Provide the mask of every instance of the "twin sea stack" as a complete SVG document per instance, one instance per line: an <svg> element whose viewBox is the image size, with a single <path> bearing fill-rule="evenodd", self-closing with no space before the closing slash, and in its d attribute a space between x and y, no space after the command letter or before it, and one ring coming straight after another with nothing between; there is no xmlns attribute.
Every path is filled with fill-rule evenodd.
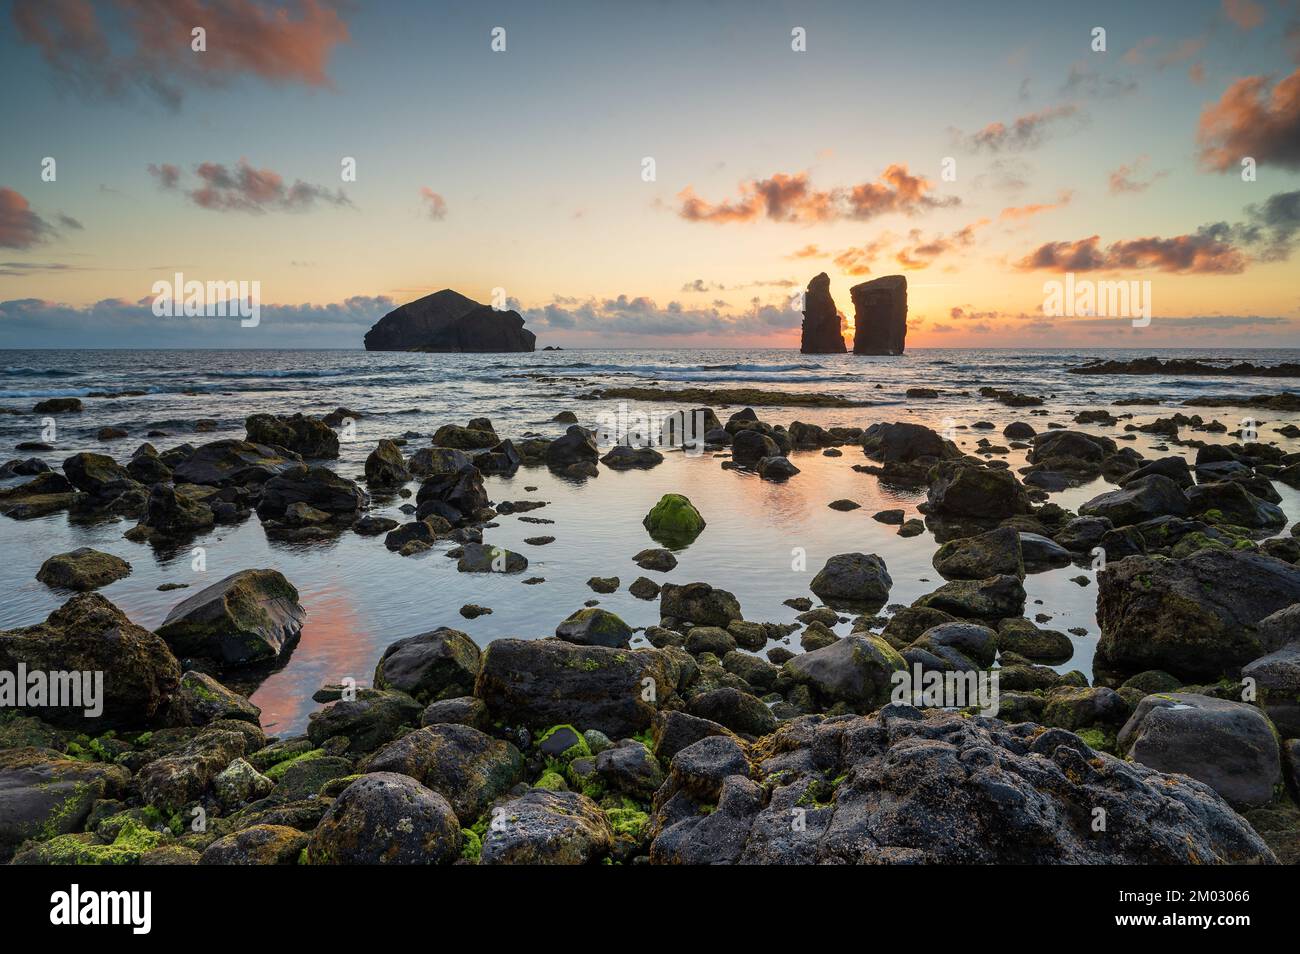
<svg viewBox="0 0 1300 954"><path fill-rule="evenodd" d="M535 350L536 335L524 328L524 318L516 311L497 311L448 288L399 307L381 318L364 336L366 351L473 352L530 352Z"/></svg>
<svg viewBox="0 0 1300 954"><path fill-rule="evenodd" d="M901 355L905 348L907 308L907 282L904 276L894 275L868 281L849 289L855 311L855 335L853 353L863 355ZM811 280L807 289L802 331L801 352L806 354L845 353L846 348L841 331L841 319L829 290L829 277L822 272Z"/></svg>

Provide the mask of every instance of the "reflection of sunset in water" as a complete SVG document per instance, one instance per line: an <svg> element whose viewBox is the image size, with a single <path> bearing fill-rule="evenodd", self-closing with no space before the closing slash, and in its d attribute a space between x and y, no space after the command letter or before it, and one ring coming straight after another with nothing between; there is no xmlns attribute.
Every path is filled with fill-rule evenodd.
<svg viewBox="0 0 1300 954"><path fill-rule="evenodd" d="M301 600L309 613L300 639L294 650L294 657L305 661L306 665L293 665L271 675L250 698L262 710L261 723L268 732L275 733L278 727L301 722L302 713L314 707L311 695L325 683L337 683L348 677L354 678L359 686L369 686L376 660L374 645L367 630L347 596L347 587L340 583L301 593Z"/></svg>

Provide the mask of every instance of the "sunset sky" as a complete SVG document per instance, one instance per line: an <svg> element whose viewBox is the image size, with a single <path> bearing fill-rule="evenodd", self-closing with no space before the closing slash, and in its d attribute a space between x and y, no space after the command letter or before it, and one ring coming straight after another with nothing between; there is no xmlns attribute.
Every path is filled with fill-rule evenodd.
<svg viewBox="0 0 1300 954"><path fill-rule="evenodd" d="M1185 0L1175 3L599 3L259 2L255 0L14 0L0 5L0 347L359 347L363 330L395 305L448 286L483 302L500 286L544 344L578 347L798 347L799 317L789 295L826 270L837 304L851 316L850 285L896 272L909 278L910 347L1300 347L1300 1ZM1128 322L1043 318L1043 284L1069 270L1081 278L1150 280L1156 320L1137 330ZM188 279L261 282L264 320L253 330L219 319L155 318L149 307L152 283L181 271ZM191 51L193 27L206 29L206 52ZM1241 157L1255 159L1256 181L1242 181ZM342 181L343 158L356 159L356 182ZM791 50L794 28L806 30L806 53ZM1094 27L1106 29L1106 52L1092 51ZM505 28L505 52L491 49L493 28ZM56 181L42 180L44 157L56 159ZM955 159L956 181L943 181L944 158ZM643 179L644 158L654 158L654 182Z"/></svg>

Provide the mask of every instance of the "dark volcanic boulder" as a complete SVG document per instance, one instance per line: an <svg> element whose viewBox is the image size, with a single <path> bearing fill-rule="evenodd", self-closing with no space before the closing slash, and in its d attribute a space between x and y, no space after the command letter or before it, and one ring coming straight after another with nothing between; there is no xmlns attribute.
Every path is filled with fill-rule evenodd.
<svg viewBox="0 0 1300 954"><path fill-rule="evenodd" d="M408 733L375 752L366 763L367 770L373 772L395 772L410 776L446 798L466 827L479 817L493 801L502 795L521 779L524 767L523 757L513 744L492 737L471 726L446 723L426 726Z"/></svg>
<svg viewBox="0 0 1300 954"><path fill-rule="evenodd" d="M595 437L592 431L575 424L568 427L565 435L551 442L546 448L545 459L548 466L556 468L564 468L574 464L593 463L598 459L599 454Z"/></svg>
<svg viewBox="0 0 1300 954"><path fill-rule="evenodd" d="M395 773L377 772L364 775L349 785L335 800L312 833L307 849L307 862L314 865L350 864L448 864L459 858L462 837L457 817L446 799L408 776Z"/></svg>
<svg viewBox="0 0 1300 954"><path fill-rule="evenodd" d="M871 280L852 287L850 293L855 309L855 328L854 353L862 355L900 355L904 353L907 328L907 282L905 276L893 275Z"/></svg>
<svg viewBox="0 0 1300 954"><path fill-rule="evenodd" d="M650 727L660 706L674 698L679 677L676 663L659 650L622 650L596 646L580 646L561 640L496 639L484 651L474 694L486 703L493 717L541 730L562 723L600 731L613 738L629 737Z"/></svg>
<svg viewBox="0 0 1300 954"><path fill-rule="evenodd" d="M180 666L161 638L131 622L116 606L99 594L77 594L40 624L0 632L0 672L16 673L20 663L29 672L103 674L100 698L103 713L87 719L85 711L91 707L88 699L85 706L30 704L23 710L54 725L90 729L97 734L108 729L148 727L163 711L177 689L181 676Z"/></svg>
<svg viewBox="0 0 1300 954"><path fill-rule="evenodd" d="M463 450L447 447L431 447L417 450L408 461L409 470L415 477L424 478L453 474L474 463L471 456Z"/></svg>
<svg viewBox="0 0 1300 954"><path fill-rule="evenodd" d="M291 505L301 502L328 514L354 515L367 506L369 497L355 482L324 467L313 467L308 470L293 472L273 478L266 484L261 501L258 506L258 516L265 518L282 518Z"/></svg>
<svg viewBox="0 0 1300 954"><path fill-rule="evenodd" d="M45 748L24 748L0 749L0 863L7 862L14 850L29 838L57 836L81 831L96 801L102 798L114 799L121 795L130 781L130 774L124 767L98 762L82 762Z"/></svg>
<svg viewBox="0 0 1300 954"><path fill-rule="evenodd" d="M1134 481L1117 490L1099 495L1080 506L1079 511L1082 516L1102 517L1108 519L1116 526L1127 526L1163 516L1185 516L1189 511L1188 500L1181 487L1171 478L1158 474L1152 474L1139 480Z"/></svg>
<svg viewBox="0 0 1300 954"><path fill-rule="evenodd" d="M481 472L471 464L454 473L431 476L423 482L417 494L417 518L423 519L431 515L440 516L457 526L471 519L475 512L488 506L489 500L484 486Z"/></svg>
<svg viewBox="0 0 1300 954"><path fill-rule="evenodd" d="M47 585L83 592L100 588L125 577L131 573L130 564L116 556L86 547L82 547L75 550L48 558L39 568L36 578Z"/></svg>
<svg viewBox="0 0 1300 954"><path fill-rule="evenodd" d="M874 554L848 553L830 557L824 567L811 581L810 588L816 595L829 604L847 604L882 605L887 601L892 581L883 559Z"/></svg>
<svg viewBox="0 0 1300 954"><path fill-rule="evenodd" d="M185 599L171 610L156 632L179 654L210 659L222 665L238 665L267 662L275 659L297 638L305 618L305 611L298 601L298 591L280 572L269 569L251 569L237 572Z"/></svg>
<svg viewBox="0 0 1300 954"><path fill-rule="evenodd" d="M1276 730L1256 706L1189 693L1164 693L1143 698L1118 736L1118 745L1132 760L1159 771L1178 773L1202 781L1238 809L1263 805L1273 800L1281 780L1280 750Z"/></svg>
<svg viewBox="0 0 1300 954"><path fill-rule="evenodd" d="M814 277L808 284L805 297L801 338L801 352L806 354L845 353L846 349L841 329L841 319L829 289L830 281L828 275L823 272Z"/></svg>
<svg viewBox="0 0 1300 954"><path fill-rule="evenodd" d="M480 649L464 632L443 627L432 631L398 640L386 648L374 672L373 684L376 689L392 689L407 693L421 703L467 695L472 692L480 663Z"/></svg>
<svg viewBox="0 0 1300 954"><path fill-rule="evenodd" d="M182 537L197 533L213 526L217 518L207 500L212 493L211 489L191 484L176 485L169 482L161 482L151 487L137 526L125 534L128 538L136 541L153 539Z"/></svg>
<svg viewBox="0 0 1300 954"><path fill-rule="evenodd" d="M312 744L318 748L334 737L348 740L347 751L353 755L373 751L392 739L403 725L416 725L422 713L421 705L405 693L386 690L358 689L353 699L341 699L316 712L310 712L307 733Z"/></svg>
<svg viewBox="0 0 1300 954"><path fill-rule="evenodd" d="M281 417L269 414L253 414L246 419L246 440L250 443L282 447L308 458L337 458L339 454L339 443L337 434L322 420L297 413L290 417Z"/></svg>
<svg viewBox="0 0 1300 954"><path fill-rule="evenodd" d="M873 635L854 634L817 650L793 657L784 664L784 672L797 683L809 686L817 697L829 704L842 702L857 710L868 711L889 703L893 686L893 673L907 669L902 656L882 639Z"/></svg>
<svg viewBox="0 0 1300 954"><path fill-rule="evenodd" d="M928 513L938 517L965 517L987 520L993 520L1029 513L1031 508L1025 489L1009 470L981 466L965 460L940 462L930 472L931 483L928 492Z"/></svg>
<svg viewBox="0 0 1300 954"><path fill-rule="evenodd" d="M1001 575L981 580L955 580L918 599L913 606L937 609L962 618L989 619L994 620L1006 617L1022 615L1027 595L1019 578L1009 575Z"/></svg>
<svg viewBox="0 0 1300 954"><path fill-rule="evenodd" d="M628 646L633 631L620 617L613 613L598 607L586 607L573 613L558 625L555 632L556 638L579 645L621 648Z"/></svg>
<svg viewBox="0 0 1300 954"><path fill-rule="evenodd" d="M781 452L776 442L770 437L758 430L750 428L738 431L733 439L732 452L733 460L738 464L755 467L762 459L779 456Z"/></svg>
<svg viewBox="0 0 1300 954"><path fill-rule="evenodd" d="M520 865L581 865L595 862L608 853L612 846L613 836L607 816L595 802L577 792L558 792L535 789L501 805L502 818L509 820L503 825L490 825L483 839L481 863L487 865L505 864Z"/></svg>
<svg viewBox="0 0 1300 954"><path fill-rule="evenodd" d="M944 543L932 557L933 566L946 579L960 579L977 580L1004 574L1024 578L1026 568L1022 557L1021 536L1013 527L1002 527L976 536L962 538Z"/></svg>
<svg viewBox="0 0 1300 954"><path fill-rule="evenodd" d="M1254 680L1257 691L1257 702L1276 726L1282 737L1287 739L1300 738L1300 641L1292 643L1254 661L1243 668L1241 677Z"/></svg>
<svg viewBox="0 0 1300 954"><path fill-rule="evenodd" d="M1267 616L1300 601L1300 568L1256 552L1207 549L1181 560L1134 555L1110 564L1098 574L1097 618L1102 632L1096 655L1097 667L1127 674L1159 668L1185 679L1215 679L1235 676L1240 667L1269 651L1259 626Z"/></svg>
<svg viewBox="0 0 1300 954"><path fill-rule="evenodd" d="M364 336L366 351L475 352L532 352L535 348L535 335L523 327L524 319L515 311L499 311L468 298L450 289L445 289L403 305L382 317Z"/></svg>
<svg viewBox="0 0 1300 954"><path fill-rule="evenodd" d="M290 454L287 450L233 439L227 439L201 445L174 467L172 477L177 482L217 486L262 484L279 475L306 472L298 454Z"/></svg>
<svg viewBox="0 0 1300 954"><path fill-rule="evenodd" d="M62 464L62 468L69 482L78 490L88 495L92 505L101 506L109 504L124 493L143 490L142 486L132 477L127 470L111 458L105 455L83 452L67 458Z"/></svg>
<svg viewBox="0 0 1300 954"><path fill-rule="evenodd" d="M381 438L377 447L368 457L365 463L365 473L367 482L372 485L390 487L402 485L411 479L411 474L399 448L393 441Z"/></svg>
<svg viewBox="0 0 1300 954"><path fill-rule="evenodd" d="M1225 524L1256 530L1275 532L1286 525L1287 519L1281 507L1271 502L1258 498L1239 482L1229 480L1199 484L1186 491L1190 514L1212 523Z"/></svg>
<svg viewBox="0 0 1300 954"><path fill-rule="evenodd" d="M863 433L861 440L865 455L885 463L912 463L925 460L954 459L960 457L961 453L955 445L924 425L907 422L879 422L869 426Z"/></svg>
<svg viewBox="0 0 1300 954"><path fill-rule="evenodd" d="M744 619L736 596L728 591L716 588L701 582L685 584L664 583L660 596L660 616L689 621L697 625L726 628L731 621Z"/></svg>
<svg viewBox="0 0 1300 954"><path fill-rule="evenodd" d="M803 717L782 725L755 777L771 790L746 793L741 775L727 777L716 810L701 810L713 802L681 792L655 804L651 860L764 864L902 862L948 864L1159 864L1273 862L1273 855L1254 830L1208 787L1179 776L1167 776L1092 750L1068 731L945 712L924 715L908 706L887 706L874 716L846 718ZM1098 807L1106 813L1105 833L1092 830Z"/></svg>
<svg viewBox="0 0 1300 954"><path fill-rule="evenodd" d="M499 443L500 439L491 427L478 427L444 424L436 431L432 439L433 446L465 450L484 450L492 447Z"/></svg>

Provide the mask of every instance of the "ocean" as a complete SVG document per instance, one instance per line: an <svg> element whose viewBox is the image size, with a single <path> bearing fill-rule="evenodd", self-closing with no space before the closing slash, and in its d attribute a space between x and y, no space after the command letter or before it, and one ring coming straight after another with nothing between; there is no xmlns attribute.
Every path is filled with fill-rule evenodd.
<svg viewBox="0 0 1300 954"><path fill-rule="evenodd" d="M485 479L492 500L542 499L548 505L527 515L555 521L544 526L503 515L483 538L529 557L524 575L458 574L444 544L410 558L386 551L381 538L346 533L326 541L294 544L268 539L256 517L235 526L220 526L177 552L130 542L121 536L134 520L73 520L65 512L26 522L0 518L0 629L37 623L67 598L34 579L47 556L87 545L130 561L132 575L99 591L141 625L154 628L181 599L239 569L278 568L298 587L309 618L293 654L252 693L267 731L285 735L304 729L315 689L350 677L367 685L383 649L394 640L443 626L464 630L482 646L499 637L548 637L561 620L593 598L637 628L658 623L658 601L636 600L626 587L641 574L662 582L704 581L736 593L747 620L792 622L796 613L782 601L809 594L808 583L829 556L852 550L880 554L894 580L889 602L905 605L944 582L930 563L937 544L929 533L905 540L870 514L901 506L912 517L925 492L888 485L851 467L863 460L861 449L847 445L841 458L797 450L790 457L802 472L781 485L721 467L716 457L673 454L653 470L618 472L602 467L598 477L577 483L536 467ZM990 420L992 440L1013 420L1069 425L1078 410L1100 408L1134 416L1116 427L1088 426L1084 430L1118 437L1126 424L1150 421L1195 395L1276 393L1297 384L1287 378L1075 376L1066 371L1093 358L1172 357L1233 358L1262 363L1300 360L1300 350L919 349L900 357L812 356L786 351L698 350L567 350L524 354L436 355L350 351L0 351L0 409L0 447L42 439L42 417L30 410L47 397L80 396L84 412L56 417L56 450L39 455L54 468L75 451L92 450L126 461L151 429L168 436L148 439L159 449L244 435L243 419L256 412L321 414L342 406L358 413L355 435L329 467L359 480L365 459L380 438L408 436L406 454L426 445L438 426L488 416L502 436L560 435L555 414L570 410L587 426L616 407L579 396L612 384L756 388L841 395L869 406L845 408L757 407L762 420L866 427L875 421L912 421L938 428ZM1030 575L1026 615L1046 614L1052 629L1076 629L1074 658L1056 668L1089 673L1097 637L1095 581L1079 586L1079 566ZM707 528L668 575L641 571L630 558L653 543L640 523L646 512L666 492L686 493L708 521ZM982 385L1043 397L1046 417L977 395ZM1195 452L1140 433L1131 445L1146 457ZM1110 486L1099 481L1052 495L1052 500L1071 509ZM1235 408L1177 408L1237 427L1244 412ZM400 495L373 496L371 513L402 519ZM1270 429L1299 415L1269 414L1260 437L1299 449ZM619 576L619 591L598 596L585 583L592 576ZM1288 519L1300 519L1300 493L1278 482ZM469 602L491 607L494 613L466 621L457 610ZM127 438L100 442L96 432L107 425L127 431ZM826 507L837 498L855 499L863 508L845 513ZM909 387L937 388L937 399L908 399ZM959 444L972 453L981 431L960 431ZM207 570L196 573L190 547L203 547ZM1116 406L1133 398L1158 398L1165 406ZM557 538L545 547L522 542L541 533ZM1232 439L1198 431L1184 434L1208 442ZM713 406L723 421L740 407ZM1011 451L1011 467L1024 466L1024 452ZM158 591L162 583L188 583L188 589ZM640 409L662 413L676 406L657 403ZM34 455L10 450L3 458Z"/></svg>

